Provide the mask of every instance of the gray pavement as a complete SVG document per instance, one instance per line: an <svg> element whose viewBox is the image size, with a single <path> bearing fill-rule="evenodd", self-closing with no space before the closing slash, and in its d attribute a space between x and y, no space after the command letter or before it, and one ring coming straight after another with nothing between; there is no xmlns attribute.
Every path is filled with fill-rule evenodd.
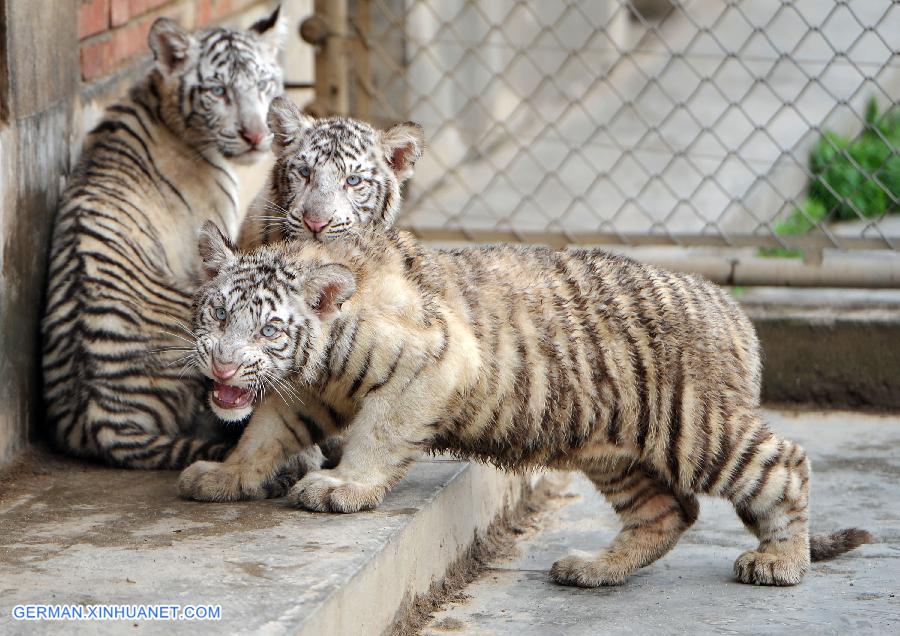
<svg viewBox="0 0 900 636"><path fill-rule="evenodd" d="M37 454L30 461L0 475L0 633L101 633L378 634L388 626L403 602L427 590L498 513L515 502L522 480L481 465L438 459L419 461L378 510L348 516L315 514L290 509L280 500L204 505L175 498L176 473L120 471ZM821 532L856 524L876 532L878 542L832 562L816 565L802 585L788 589L756 588L735 583L731 577L731 562L753 542L726 503L704 499L700 520L670 555L638 573L624 587L583 591L551 585L546 573L552 562L574 549L597 551L617 529L615 517L584 481L572 477L567 496L556 497L520 543L516 559L496 562L465 591L470 599L446 606L424 631L431 634L766 633L900 633L900 503L900 416L878 416L844 412L794 414L769 411L775 430L806 445L814 463L812 526ZM18 603L221 604L221 622L22 623L11 619L11 609Z"/></svg>
<svg viewBox="0 0 900 636"><path fill-rule="evenodd" d="M789 633L818 634L900 634L900 417L840 412L769 412L768 418L776 432L804 444L813 461L811 520L813 531L830 531L853 525L872 530L879 541L832 561L816 564L800 586L789 588L752 587L735 582L730 574L733 560L744 550L755 545L727 502L703 498L700 519L668 556L639 572L622 587L583 590L557 586L548 581L547 571L552 563L573 550L597 551L613 537L618 527L614 514L583 477L572 477L563 497L557 499L538 524L538 530L521 542L517 559L494 562L483 576L464 590L468 599L450 604L437 614L423 632L432 636L440 634L592 635L597 634L766 634Z"/></svg>

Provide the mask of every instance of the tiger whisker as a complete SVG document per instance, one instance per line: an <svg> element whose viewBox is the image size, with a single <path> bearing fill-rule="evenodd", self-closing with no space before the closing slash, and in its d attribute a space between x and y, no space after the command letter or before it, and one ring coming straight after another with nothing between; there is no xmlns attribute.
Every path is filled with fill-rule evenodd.
<svg viewBox="0 0 900 636"><path fill-rule="evenodd" d="M264 370L262 373L262 377L266 380L272 383L278 382L280 385L283 384L280 380L274 373L269 370Z"/></svg>
<svg viewBox="0 0 900 636"><path fill-rule="evenodd" d="M147 350L146 353L155 353L167 351L190 351L194 350L194 347L174 346L169 347L162 347L154 349Z"/></svg>
<svg viewBox="0 0 900 636"><path fill-rule="evenodd" d="M175 325L179 327L187 334L193 337L197 337L196 333L185 324L172 314L166 313L167 316L174 321Z"/></svg>
<svg viewBox="0 0 900 636"><path fill-rule="evenodd" d="M270 371L266 371L263 376L274 385L276 384L293 399L303 405L303 401L296 389L290 385L287 381L279 377Z"/></svg>
<svg viewBox="0 0 900 636"><path fill-rule="evenodd" d="M280 223L279 224L275 224L269 223L264 226L264 231L269 232L273 230L277 230L280 231L284 225Z"/></svg>
<svg viewBox="0 0 900 636"><path fill-rule="evenodd" d="M158 333L164 333L181 340L189 344L192 349L195 345L194 341L183 336L182 335L166 331L161 331Z"/></svg>
<svg viewBox="0 0 900 636"><path fill-rule="evenodd" d="M291 386L288 382L283 379L273 375L271 377L272 381L278 383L281 388L289 395L296 400L302 403L302 399L300 398L299 394L295 388Z"/></svg>
<svg viewBox="0 0 900 636"><path fill-rule="evenodd" d="M194 358L194 354L187 354L176 359L165 365L167 368L186 361L182 364L186 364L192 361L193 356Z"/></svg>
<svg viewBox="0 0 900 636"><path fill-rule="evenodd" d="M183 365L178 377L182 378L185 373L190 369L195 368L199 368L199 361L194 358L189 358Z"/></svg>
<svg viewBox="0 0 900 636"><path fill-rule="evenodd" d="M278 204L263 196L259 195L259 199L278 210L285 214L289 214L287 210Z"/></svg>
<svg viewBox="0 0 900 636"><path fill-rule="evenodd" d="M267 384L269 388L274 389L275 393L279 395L286 406L290 406L287 400L278 388L270 379L265 376L262 377L265 386Z"/></svg>
<svg viewBox="0 0 900 636"><path fill-rule="evenodd" d="M291 215L288 214L290 213L279 211L281 210L276 210L272 208L267 208L266 211L270 212L274 212L278 215L275 217L269 217L272 218L279 218L283 219Z"/></svg>

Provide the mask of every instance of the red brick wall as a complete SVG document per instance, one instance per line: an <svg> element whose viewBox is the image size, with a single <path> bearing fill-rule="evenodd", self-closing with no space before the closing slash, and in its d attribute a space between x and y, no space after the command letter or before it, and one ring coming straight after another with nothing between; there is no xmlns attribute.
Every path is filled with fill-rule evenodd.
<svg viewBox="0 0 900 636"><path fill-rule="evenodd" d="M230 17L253 5L259 4L265 0L73 0L79 3L78 14L78 35L80 42L80 62L81 76L84 81L93 81L129 64L148 54L147 35L154 20L161 16L171 17L186 28L193 30Z"/></svg>

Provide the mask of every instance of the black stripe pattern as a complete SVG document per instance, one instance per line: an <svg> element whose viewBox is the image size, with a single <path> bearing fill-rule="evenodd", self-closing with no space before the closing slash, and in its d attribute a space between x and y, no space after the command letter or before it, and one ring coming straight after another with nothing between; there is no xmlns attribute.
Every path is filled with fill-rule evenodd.
<svg viewBox="0 0 900 636"><path fill-rule="evenodd" d="M261 33L214 28L182 36L192 41L197 54L190 64L171 70L161 63L133 87L125 99L108 108L103 119L91 133L59 206L52 242L43 333L44 398L57 445L66 452L132 468L180 468L198 459L221 459L232 444L198 428L214 429L204 403L205 383L196 371L191 330L192 298L200 270L195 247L198 228L206 219L214 219L234 235L239 225L237 181L226 158L242 155L249 159L260 157L265 144L252 151L239 132L251 116L264 123L269 101L279 92L281 72Z"/></svg>

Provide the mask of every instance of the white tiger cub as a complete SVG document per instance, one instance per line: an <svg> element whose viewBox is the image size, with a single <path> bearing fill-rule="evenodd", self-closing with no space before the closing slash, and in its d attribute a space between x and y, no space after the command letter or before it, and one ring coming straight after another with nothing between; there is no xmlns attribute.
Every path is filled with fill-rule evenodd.
<svg viewBox="0 0 900 636"><path fill-rule="evenodd" d="M56 444L66 452L130 468L180 468L199 458L220 458L231 444L193 435L206 418L203 378L183 363L191 363L188 323L200 266L195 247L197 231L204 222L213 218L234 238L243 219L238 207L238 184L229 161L249 163L268 153L273 136L265 123L269 104L282 88L282 74L276 59L284 30L278 9L245 31L213 27L191 34L169 19L159 18L148 34L156 65L122 100L107 109L103 121L92 131L61 201L52 240L43 333L44 397Z"/></svg>
<svg viewBox="0 0 900 636"><path fill-rule="evenodd" d="M424 135L421 126L413 122L404 122L384 131L378 130L361 121L343 117L314 118L304 113L289 99L277 96L272 102L268 115L268 124L274 134L273 146L277 157L266 184L253 203L240 233L243 250L286 239L311 240L325 242L351 236L359 230L385 230L392 227L400 208L402 184L413 174L414 167L424 151ZM214 375L209 404L218 418L226 422L243 422L253 410L245 395L233 395L227 383L236 371L220 356Z"/></svg>
<svg viewBox="0 0 900 636"><path fill-rule="evenodd" d="M403 122L383 131L358 120L342 117L316 119L305 114L287 98L276 98L270 108L268 122L275 135L274 144L277 160L266 184L251 206L239 243L245 249L283 239L310 239L325 241L340 238L363 227L385 228L392 227L400 209L402 184L413 175L414 166L424 153L425 141L422 127L412 122Z"/></svg>

